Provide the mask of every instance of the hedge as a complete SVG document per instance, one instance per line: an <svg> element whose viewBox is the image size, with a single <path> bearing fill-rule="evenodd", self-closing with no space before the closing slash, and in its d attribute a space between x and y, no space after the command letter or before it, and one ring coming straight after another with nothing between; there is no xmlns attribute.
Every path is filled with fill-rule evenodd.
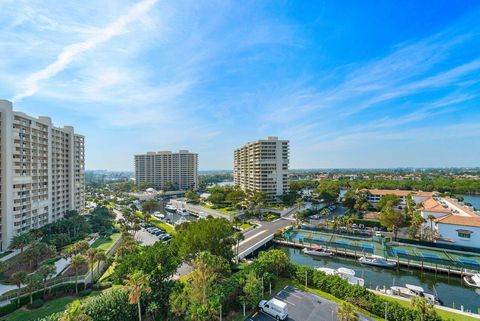
<svg viewBox="0 0 480 321"><path fill-rule="evenodd" d="M45 299L46 300L59 297L69 293L73 293L75 290L75 284L71 283L63 284L57 285L48 289L45 295L43 293L43 289L35 292L32 294L33 300ZM8 314L16 310L17 308L17 298L13 298L10 303L4 306L0 307L0 317ZM27 293L20 297L20 304L18 308L30 304L30 295ZM79 291L84 289L84 283L78 283L78 287Z"/></svg>
<svg viewBox="0 0 480 321"><path fill-rule="evenodd" d="M378 220L360 219L353 219L353 223L357 224L358 225L362 224L366 227L382 227L382 226Z"/></svg>

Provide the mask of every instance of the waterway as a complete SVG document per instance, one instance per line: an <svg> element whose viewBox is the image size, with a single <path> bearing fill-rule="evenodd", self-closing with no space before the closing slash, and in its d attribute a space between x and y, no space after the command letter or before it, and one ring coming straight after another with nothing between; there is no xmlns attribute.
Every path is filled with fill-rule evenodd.
<svg viewBox="0 0 480 321"><path fill-rule="evenodd" d="M472 204L474 208L479 209L480 209L480 196L478 195L459 195L462 196L464 199L464 201Z"/></svg>
<svg viewBox="0 0 480 321"><path fill-rule="evenodd" d="M365 279L365 286L374 289L378 286L383 288L383 286L389 287L393 285L405 286L406 283L421 286L428 293L436 293L446 306L460 309L461 304L465 309L476 313L480 313L480 291L463 285L462 280L458 277L448 277L447 275L422 272L418 270L402 268L398 270L394 269L384 269L366 266L362 265L355 260L348 258L336 256L329 258L314 258L304 254L298 249L275 245L275 247L285 252L289 257L291 262L303 265L308 265L314 267L326 267L333 268L346 267L354 270L356 275Z"/></svg>

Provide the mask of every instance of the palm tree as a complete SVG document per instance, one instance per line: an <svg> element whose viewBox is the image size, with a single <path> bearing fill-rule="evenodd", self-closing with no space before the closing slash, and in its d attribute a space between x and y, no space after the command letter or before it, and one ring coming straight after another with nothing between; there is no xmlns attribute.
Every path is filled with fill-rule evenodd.
<svg viewBox="0 0 480 321"><path fill-rule="evenodd" d="M357 321L358 319L358 315L355 310L354 306L351 304L346 302L342 302L341 304L337 306L337 312L338 320L341 321Z"/></svg>
<svg viewBox="0 0 480 321"><path fill-rule="evenodd" d="M239 259L238 257L239 253L239 245L242 240L244 240L244 236L243 233L239 232L235 232L237 233L234 233L234 239L236 243L236 261L238 265Z"/></svg>
<svg viewBox="0 0 480 321"><path fill-rule="evenodd" d="M17 306L21 305L20 304L20 289L22 284L24 283L27 276L27 273L23 271L19 271L11 275L10 280L10 282L14 284L18 287L17 296Z"/></svg>
<svg viewBox="0 0 480 321"><path fill-rule="evenodd" d="M104 250L98 250L96 255L97 267L97 274L99 274L100 266L101 262L103 262L107 260L107 256Z"/></svg>
<svg viewBox="0 0 480 321"><path fill-rule="evenodd" d="M44 286L44 290L43 292L45 296L46 290L46 284L47 280L50 276L54 276L56 273L56 269L54 265L48 264L44 264L38 269L37 273L42 277Z"/></svg>
<svg viewBox="0 0 480 321"><path fill-rule="evenodd" d="M33 236L29 233L25 233L14 236L10 245L10 248L14 250L19 249L20 249L21 253L23 253L24 248L28 245L33 241Z"/></svg>
<svg viewBox="0 0 480 321"><path fill-rule="evenodd" d="M81 255L77 254L78 255L73 256L71 260L71 268L73 269L75 277L75 291L77 295L78 293L78 288L77 283L78 275L78 271L81 267L85 265L86 261L85 257Z"/></svg>
<svg viewBox="0 0 480 321"><path fill-rule="evenodd" d="M433 216L435 215L429 214L427 217L430 222L430 228L432 232L433 230L433 220L437 217Z"/></svg>
<svg viewBox="0 0 480 321"><path fill-rule="evenodd" d="M94 280L94 266L97 259L98 250L95 248L89 248L86 252L86 258L88 259L89 267L91 271L91 282L93 286Z"/></svg>
<svg viewBox="0 0 480 321"><path fill-rule="evenodd" d="M42 281L42 280L41 276L36 273L33 274L29 275L28 275L25 281L27 285L27 290L30 296L30 304L34 303L33 302L33 293L40 285Z"/></svg>
<svg viewBox="0 0 480 321"><path fill-rule="evenodd" d="M297 199L296 202L297 209L300 210L300 209L303 205L303 201L301 197Z"/></svg>
<svg viewBox="0 0 480 321"><path fill-rule="evenodd" d="M142 321L141 310L140 298L142 293L150 293L151 289L149 285L149 277L141 271L135 271L129 276L125 283L125 286L129 294L129 304L137 304L138 310L139 321Z"/></svg>

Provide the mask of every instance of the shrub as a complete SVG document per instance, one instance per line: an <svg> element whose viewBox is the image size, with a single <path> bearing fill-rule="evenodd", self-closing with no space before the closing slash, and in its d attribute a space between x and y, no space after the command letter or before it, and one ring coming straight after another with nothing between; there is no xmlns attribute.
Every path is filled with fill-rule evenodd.
<svg viewBox="0 0 480 321"><path fill-rule="evenodd" d="M17 309L16 304L16 302L12 302L8 304L0 307L0 316L3 316L13 312Z"/></svg>
<svg viewBox="0 0 480 321"><path fill-rule="evenodd" d="M92 291L91 289L85 289L79 292L80 297L81 296L84 297L90 295Z"/></svg>
<svg viewBox="0 0 480 321"><path fill-rule="evenodd" d="M37 299L33 301L31 305L30 303L28 306L29 309L36 309L41 307L42 305L43 307L44 301L41 299Z"/></svg>

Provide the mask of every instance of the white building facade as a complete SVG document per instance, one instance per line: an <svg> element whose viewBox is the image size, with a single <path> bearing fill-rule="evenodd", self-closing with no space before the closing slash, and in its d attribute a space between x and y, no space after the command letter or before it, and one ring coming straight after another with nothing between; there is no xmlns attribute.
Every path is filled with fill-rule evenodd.
<svg viewBox="0 0 480 321"><path fill-rule="evenodd" d="M157 189L166 190L166 189L181 190L196 189L198 186L198 154L189 152L188 150L180 150L177 154L170 151L150 152L143 154L134 156L135 166L135 178L137 183L152 183Z"/></svg>
<svg viewBox="0 0 480 321"><path fill-rule="evenodd" d="M250 142L234 151L234 179L235 185L237 185L245 191L265 192L268 201L276 201L281 196L289 192L288 182L289 164L289 140L279 140L278 137L268 137L267 139Z"/></svg>
<svg viewBox="0 0 480 321"><path fill-rule="evenodd" d="M1 173L0 192L1 241L0 250L7 250L13 236L61 219L68 210L83 211L85 202L84 151L84 137L75 133L73 127L69 126L62 128L54 127L50 118L46 117L35 118L20 112L13 111L12 103L5 100L0 100L0 169Z"/></svg>

